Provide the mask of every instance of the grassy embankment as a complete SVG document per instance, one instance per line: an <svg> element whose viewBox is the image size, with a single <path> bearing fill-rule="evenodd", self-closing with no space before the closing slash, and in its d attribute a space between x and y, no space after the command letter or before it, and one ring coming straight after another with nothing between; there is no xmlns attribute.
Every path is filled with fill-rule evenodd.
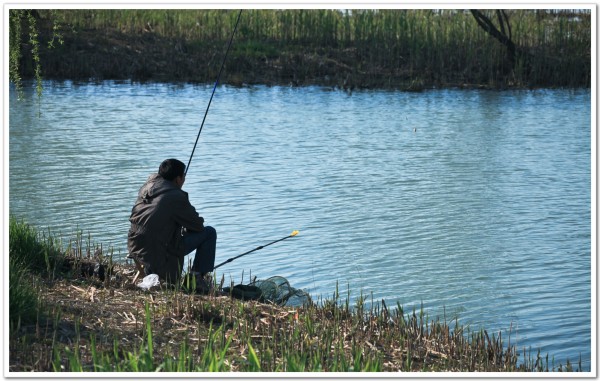
<svg viewBox="0 0 600 381"><path fill-rule="evenodd" d="M362 295L351 306L349 289L345 300L337 290L332 298L309 303L300 308L283 307L254 301L241 301L216 294L200 296L177 289L141 290L132 284L135 269L126 264L113 264L110 254L99 260L106 268L104 280L94 274L94 252L100 251L80 234L64 248L49 234L40 234L33 227L10 217L10 332L9 343L10 371L88 371L92 372L187 371L312 371L335 372L360 371L465 371L573 371L573 364L555 365L549 357L524 348L520 351L510 339L505 343L500 333L496 336L484 330L470 332L456 321L430 319L424 310L407 312L399 305L389 308L383 302L367 309Z"/></svg>
<svg viewBox="0 0 600 381"><path fill-rule="evenodd" d="M432 87L591 87L591 16L589 11L524 9L507 11L512 39L517 49L514 64L508 57L507 48L480 27L468 10L353 10L349 12L330 10L248 10L243 12L222 81L229 84L318 85L345 88L391 88L414 90ZM52 79L114 79L213 83L238 14L237 10L56 10L51 17L48 11L40 11L42 35L51 36L51 24L44 18L59 17L65 43L52 49L40 44L44 78ZM25 77L32 75L32 67L24 67ZM495 14L488 11L489 18L496 23Z"/></svg>

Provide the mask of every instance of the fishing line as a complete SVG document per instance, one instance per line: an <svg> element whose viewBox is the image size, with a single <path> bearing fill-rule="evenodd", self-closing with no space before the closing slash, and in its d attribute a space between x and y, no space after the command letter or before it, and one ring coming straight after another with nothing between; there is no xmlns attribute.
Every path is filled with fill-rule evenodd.
<svg viewBox="0 0 600 381"><path fill-rule="evenodd" d="M241 17L242 10L240 10L237 19L235 26L228 44L226 52L224 57L215 83L202 121L196 140L187 165L184 174L187 174L193 156L201 133L215 92L217 86L220 80L221 74L223 70L226 59L229 51Z"/></svg>

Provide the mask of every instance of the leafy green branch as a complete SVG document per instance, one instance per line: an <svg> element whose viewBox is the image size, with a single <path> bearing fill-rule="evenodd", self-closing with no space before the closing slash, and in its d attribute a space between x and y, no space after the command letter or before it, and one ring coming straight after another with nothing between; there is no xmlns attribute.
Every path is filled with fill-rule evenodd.
<svg viewBox="0 0 600 381"><path fill-rule="evenodd" d="M23 98L23 88L21 70L22 61L25 53L24 49L28 49L34 69L34 76L36 83L36 93L39 99L43 92L42 78L42 64L40 56L40 46L41 44L39 22L42 18L39 12L44 12L53 23L51 39L47 43L48 48L53 48L56 40L61 45L63 41L60 26L60 21L54 10L43 11L22 9L10 9L9 14L9 80L16 88L19 99Z"/></svg>

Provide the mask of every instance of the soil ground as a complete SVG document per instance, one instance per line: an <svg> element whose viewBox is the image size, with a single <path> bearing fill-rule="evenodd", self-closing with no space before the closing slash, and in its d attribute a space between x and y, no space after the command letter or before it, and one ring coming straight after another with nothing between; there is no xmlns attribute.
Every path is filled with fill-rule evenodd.
<svg viewBox="0 0 600 381"><path fill-rule="evenodd" d="M163 37L151 32L143 32L135 35L122 33L115 30L81 30L64 36L64 43L53 48L41 47L41 59L44 78L62 80L130 80L138 82L184 82L213 84L217 78L227 44L201 43ZM408 67L388 68L365 64L354 49L315 48L310 50L301 46L291 46L278 50L266 44L250 50L246 46L234 44L226 60L220 83L236 86L252 85L283 86L324 86L351 91L355 89L395 89L414 91L435 87L488 87L489 85L467 83L459 74L444 73L443 77L425 72L416 72ZM34 71L26 57L23 68L24 78L31 78Z"/></svg>

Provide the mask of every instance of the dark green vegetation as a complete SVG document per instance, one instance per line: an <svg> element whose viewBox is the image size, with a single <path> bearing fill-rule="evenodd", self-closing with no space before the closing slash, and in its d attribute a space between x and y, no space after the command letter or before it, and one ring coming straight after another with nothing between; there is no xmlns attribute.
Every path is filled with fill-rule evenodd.
<svg viewBox="0 0 600 381"><path fill-rule="evenodd" d="M337 289L331 299L305 305L301 308L284 307L252 301L245 302L215 294L203 296L187 293L180 289L161 289L145 292L133 285L134 269L126 264L112 264L111 256L102 257L102 249L83 239L81 233L62 250L58 241L49 235L38 233L28 225L10 217L10 309L9 364L11 372L84 371L95 372L178 371L320 371L325 372L358 371L507 371L573 371L573 364L556 365L548 358L524 348L520 351L510 340L483 330L470 332L456 320L430 319L423 310L407 312L399 305L390 308L382 301L374 307L366 307L366 297L357 297L354 305L350 306L350 290L344 300ZM106 271L98 275L93 262L104 264Z"/></svg>
<svg viewBox="0 0 600 381"><path fill-rule="evenodd" d="M591 15L589 10L404 10L247 10L243 12L221 83L283 85L319 85L343 88L389 88L416 90L431 87L591 87ZM11 72L22 73L23 78L36 77L37 57L41 60L44 78L84 80L186 81L202 83L214 83L238 14L237 10L89 10L37 10L34 15L21 11L21 15L11 12L11 52L21 52L20 63L14 63L11 56ZM31 38L31 21L39 30L39 37ZM49 49L46 41L56 41L58 36L61 43Z"/></svg>

